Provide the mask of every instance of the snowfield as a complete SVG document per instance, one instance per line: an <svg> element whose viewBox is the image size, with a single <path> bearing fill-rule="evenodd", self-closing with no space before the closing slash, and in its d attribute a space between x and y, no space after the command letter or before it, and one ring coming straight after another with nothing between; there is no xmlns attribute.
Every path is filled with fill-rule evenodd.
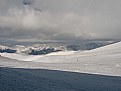
<svg viewBox="0 0 121 91"><path fill-rule="evenodd" d="M37 56L30 56L26 55L14 54L1 53L0 59L0 63L1 69L0 68L1 74L0 85L1 91L25 91L20 89L22 89L22 87L26 91L121 91L121 42L120 42L113 44L99 48L93 50L87 51L77 51L79 52L69 51L53 53L45 55ZM18 87L14 89L14 85ZM8 88L3 88L5 86ZM23 83L24 84L20 84L21 83Z"/></svg>
<svg viewBox="0 0 121 91"><path fill-rule="evenodd" d="M121 42L119 42L114 44L113 44L98 48L93 50L87 51L77 51L79 52L72 51L58 52L52 53L45 55L23 55L17 54L11 53L13 54L7 53L2 53L0 54L1 56L13 59L19 60L12 64L12 66L16 67L27 68L42 68L47 69L62 70L66 71L81 72L101 74L110 75L114 75L121 76ZM23 62L24 65L17 65L14 63L20 63L18 62ZM0 65L6 66L6 64L2 64ZM25 61L29 61L28 63ZM3 61L2 63L4 63ZM32 65L29 65L30 64Z"/></svg>

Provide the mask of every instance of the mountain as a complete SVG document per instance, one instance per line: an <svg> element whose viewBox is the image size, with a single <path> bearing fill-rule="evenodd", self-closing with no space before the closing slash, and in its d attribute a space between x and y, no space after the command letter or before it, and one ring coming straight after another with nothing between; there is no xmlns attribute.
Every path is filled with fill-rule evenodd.
<svg viewBox="0 0 121 91"><path fill-rule="evenodd" d="M111 44L112 43L114 42L106 41L91 41L89 42L73 43L52 43L44 44L40 44L26 45L27 46L22 45L18 45L10 47L6 46L2 46L1 44L0 48L0 52L2 53L6 52L7 53L16 53L20 54L35 55L40 55L47 54L60 51L76 51L83 50L81 51L94 49L96 48Z"/></svg>
<svg viewBox="0 0 121 91"><path fill-rule="evenodd" d="M64 51L56 52L45 55L29 55L13 54L1 53L1 57L2 56L14 59L21 60L22 62L27 61L31 62L30 63L29 65L25 63L25 65L18 65L18 67L25 67L39 68L54 69L69 71L79 72L94 73L110 75L121 75L121 60L120 62L121 56L121 42L117 42L119 43L116 43L102 47L96 49L84 51L76 51L78 52L70 51ZM32 61L32 65L31 63Z"/></svg>
<svg viewBox="0 0 121 91"><path fill-rule="evenodd" d="M2 53L0 57L0 85L1 91L22 91L23 89L29 91L58 91L87 91L91 91L89 90L96 91L121 91L121 42L116 43L112 44L106 46L91 50L86 51L82 51L72 52L71 51L65 52L58 52L45 55L34 55L36 56L28 55L12 54ZM7 57L12 57L10 58L5 58ZM5 57L2 56L7 56Z"/></svg>
<svg viewBox="0 0 121 91"><path fill-rule="evenodd" d="M0 52L2 53L6 52L7 53L16 53L16 50L6 46L0 45Z"/></svg>

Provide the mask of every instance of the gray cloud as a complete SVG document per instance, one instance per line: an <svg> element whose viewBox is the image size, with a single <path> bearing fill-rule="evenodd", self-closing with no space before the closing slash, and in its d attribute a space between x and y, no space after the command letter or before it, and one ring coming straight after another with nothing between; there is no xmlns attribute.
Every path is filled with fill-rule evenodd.
<svg viewBox="0 0 121 91"><path fill-rule="evenodd" d="M120 27L121 21L121 9L120 11L121 5L121 0L70 0L27 0L27 2L32 2L31 5L23 5L23 0L0 0L0 38L11 40L20 41L76 41L86 39L121 39L121 25Z"/></svg>

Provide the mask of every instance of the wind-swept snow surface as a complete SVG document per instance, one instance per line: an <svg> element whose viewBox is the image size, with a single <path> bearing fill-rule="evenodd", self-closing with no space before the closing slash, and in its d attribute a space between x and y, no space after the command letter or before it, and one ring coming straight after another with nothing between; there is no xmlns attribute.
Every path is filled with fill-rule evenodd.
<svg viewBox="0 0 121 91"><path fill-rule="evenodd" d="M98 75L86 74L82 73L70 72L59 71L53 70L37 69L33 69L15 68L0 68L0 75L1 73L0 80L0 91L121 91L121 77L110 76Z"/></svg>
<svg viewBox="0 0 121 91"><path fill-rule="evenodd" d="M2 56L9 57L15 59L20 60L22 61L19 61L13 62L11 66L25 68L37 68L52 69L57 70L72 71L77 72L92 73L101 74L112 75L116 75L121 76L121 42L113 44L103 47L88 51L72 52L59 52L46 55L40 56L26 56L11 54L1 54ZM23 61L22 65L17 65L14 63L18 63L21 62ZM5 61L0 64L6 66ZM29 62L23 62L25 61L31 61ZM0 63L2 61L1 59Z"/></svg>
<svg viewBox="0 0 121 91"><path fill-rule="evenodd" d="M104 47L88 51L74 52L67 52L61 53L63 52L57 53L49 54L45 56L29 56L23 55L25 56L19 55L8 54L1 54L0 59L0 67L1 65L0 72L0 91L28 91L121 91L121 42L113 44ZM6 57L9 57L12 55L13 59L7 58ZM26 58L26 60L22 60L23 59L21 58ZM20 60L16 60L18 59L22 59ZM30 58L30 61L26 61L29 60ZM2 56L7 56L5 57L4 57ZM44 70L47 69L49 70Z"/></svg>

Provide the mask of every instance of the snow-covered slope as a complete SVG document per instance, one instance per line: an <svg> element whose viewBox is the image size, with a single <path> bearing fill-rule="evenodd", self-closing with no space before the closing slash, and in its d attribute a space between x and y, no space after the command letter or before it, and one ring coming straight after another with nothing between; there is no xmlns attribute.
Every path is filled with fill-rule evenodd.
<svg viewBox="0 0 121 91"><path fill-rule="evenodd" d="M88 51L80 52L61 52L49 54L45 56L29 56L17 54L18 55L12 54L1 54L0 59L0 90L3 91L24 91L22 90L31 91L81 91L121 91L121 42L118 43L110 45L100 48ZM14 59L6 58L6 57L10 57ZM20 60L14 60L16 59L22 59ZM7 56L5 57L1 57L3 56Z"/></svg>
<svg viewBox="0 0 121 91"><path fill-rule="evenodd" d="M63 70L68 71L92 73L100 74L113 75L120 75L121 77L121 42L113 44L103 47L88 51L69 52L62 52L49 54L45 56L46 55L40 56L29 56L23 55L25 56L20 55L6 54L0 54L3 56L13 58L13 59L17 59L23 61L22 65L15 65L14 62L11 66L26 68L42 68L46 69ZM28 61L30 62L25 62L24 64L24 61ZM4 62L3 65L5 65Z"/></svg>

